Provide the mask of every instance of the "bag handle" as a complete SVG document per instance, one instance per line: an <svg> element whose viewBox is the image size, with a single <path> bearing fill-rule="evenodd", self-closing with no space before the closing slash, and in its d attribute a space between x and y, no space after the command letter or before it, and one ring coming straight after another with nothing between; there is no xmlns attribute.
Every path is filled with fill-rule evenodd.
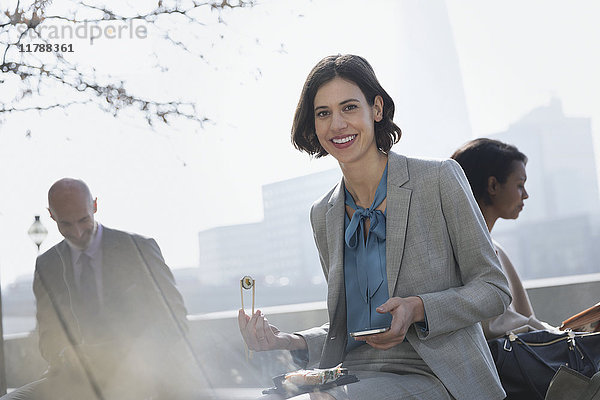
<svg viewBox="0 0 600 400"><path fill-rule="evenodd" d="M528 353L530 353L533 357L544 365L555 373L556 373L557 369L556 369L551 366L543 359L525 342L522 339L515 335L515 341L518 341Z"/></svg>
<svg viewBox="0 0 600 400"><path fill-rule="evenodd" d="M533 357L555 373L556 371L535 353L530 347L530 346L517 336L511 333L508 339L505 339L504 350L507 351L513 351L512 347L515 346L510 342L518 341L522 346L523 350L533 356ZM543 400L545 396L540 392L530 376L527 371L522 368L519 362L517 362L517 366L521 374L524 378L530 389L532 391L537 395L537 399Z"/></svg>

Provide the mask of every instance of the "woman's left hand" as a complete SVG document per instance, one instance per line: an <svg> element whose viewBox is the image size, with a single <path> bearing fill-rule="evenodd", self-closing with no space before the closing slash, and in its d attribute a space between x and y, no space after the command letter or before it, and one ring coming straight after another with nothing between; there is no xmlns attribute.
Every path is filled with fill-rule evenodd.
<svg viewBox="0 0 600 400"><path fill-rule="evenodd" d="M393 297L387 301L376 309L381 314L389 312L392 316L391 329L383 333L359 337L355 340L362 340L376 349L385 350L389 349L402 342L410 326L414 323L424 321L424 306L420 297L409 297L405 298Z"/></svg>

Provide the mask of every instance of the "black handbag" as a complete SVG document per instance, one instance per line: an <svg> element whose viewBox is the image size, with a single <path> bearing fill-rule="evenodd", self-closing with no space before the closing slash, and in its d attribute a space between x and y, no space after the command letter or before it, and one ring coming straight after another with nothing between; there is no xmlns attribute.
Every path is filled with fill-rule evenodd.
<svg viewBox="0 0 600 400"><path fill-rule="evenodd" d="M508 400L543 400L551 380L559 368L563 365L584 375L590 377L600 369L600 333L588 333L567 331L563 333L555 333L543 330L517 334L512 333L504 337L487 341L489 346Z"/></svg>

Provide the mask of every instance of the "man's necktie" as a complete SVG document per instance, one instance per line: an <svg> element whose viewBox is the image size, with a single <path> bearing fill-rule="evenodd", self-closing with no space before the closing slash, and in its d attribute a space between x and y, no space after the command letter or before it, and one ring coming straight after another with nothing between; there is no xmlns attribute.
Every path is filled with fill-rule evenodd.
<svg viewBox="0 0 600 400"><path fill-rule="evenodd" d="M78 261L81 266L80 284L79 286L81 297L81 301L83 302L82 307L89 316L97 314L100 309L98 286L94 272L91 263L91 258L86 253L82 253L80 256Z"/></svg>

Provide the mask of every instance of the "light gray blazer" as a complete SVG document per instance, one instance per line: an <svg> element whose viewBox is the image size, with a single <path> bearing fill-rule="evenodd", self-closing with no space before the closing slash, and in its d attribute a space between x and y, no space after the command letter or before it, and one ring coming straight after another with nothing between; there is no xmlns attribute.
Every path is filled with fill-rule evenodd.
<svg viewBox="0 0 600 400"><path fill-rule="evenodd" d="M427 333L412 326L405 337L456 399L503 399L505 395L481 328L481 321L503 313L511 300L507 281L502 271L483 218L461 167L452 160L426 160L410 158L390 152L388 163L386 237L387 280L390 297L418 296L423 300L428 326ZM308 346L309 365L319 362L322 368L332 367L343 361L347 338L345 292L343 266L344 242L344 186L342 181L312 206L310 219L323 270L328 283L328 303L329 324L297 333L306 339Z"/></svg>

